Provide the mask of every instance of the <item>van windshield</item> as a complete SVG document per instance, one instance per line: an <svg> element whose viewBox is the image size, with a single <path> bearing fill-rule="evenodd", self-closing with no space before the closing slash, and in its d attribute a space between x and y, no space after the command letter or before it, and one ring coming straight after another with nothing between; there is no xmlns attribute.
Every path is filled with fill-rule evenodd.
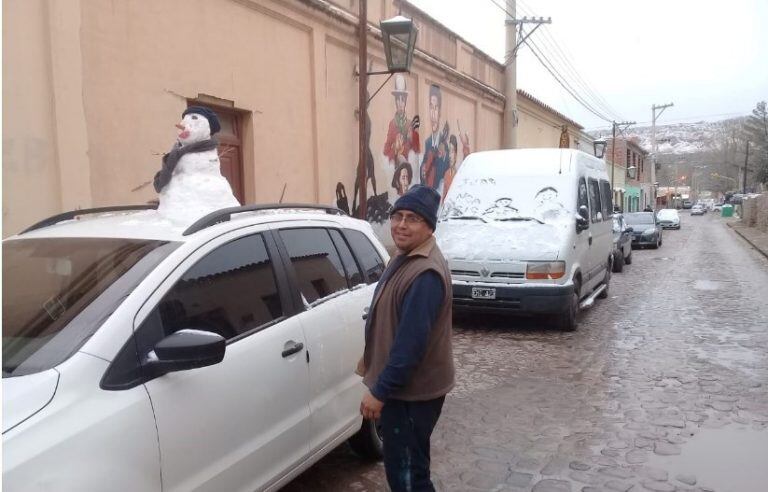
<svg viewBox="0 0 768 492"><path fill-rule="evenodd" d="M573 220L575 204L575 185L571 186L567 179L536 176L500 176L484 178L470 176L460 177L451 187L440 212L440 220L518 221L531 221L541 223L553 223Z"/></svg>
<svg viewBox="0 0 768 492"><path fill-rule="evenodd" d="M100 325L149 272L180 244L163 241L114 238L34 238L5 241L2 250L2 362L3 378L31 374L52 368L67 359L98 329Z"/></svg>

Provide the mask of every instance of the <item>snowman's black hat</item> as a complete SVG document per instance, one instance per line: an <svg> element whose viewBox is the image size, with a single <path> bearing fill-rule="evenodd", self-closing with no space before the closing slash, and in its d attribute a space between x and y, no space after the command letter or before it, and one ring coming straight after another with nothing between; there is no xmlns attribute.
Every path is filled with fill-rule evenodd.
<svg viewBox="0 0 768 492"><path fill-rule="evenodd" d="M215 112L210 109L206 107L200 106L189 106L182 114L182 118L188 114L197 114L201 115L207 119L209 123L210 129L210 134L213 135L218 132L221 128L219 120Z"/></svg>

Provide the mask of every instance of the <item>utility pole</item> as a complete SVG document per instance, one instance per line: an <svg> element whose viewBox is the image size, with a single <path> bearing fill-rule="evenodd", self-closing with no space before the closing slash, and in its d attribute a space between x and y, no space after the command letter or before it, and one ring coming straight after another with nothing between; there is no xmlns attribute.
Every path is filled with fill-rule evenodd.
<svg viewBox="0 0 768 492"><path fill-rule="evenodd" d="M657 152L656 129L656 119L659 118L666 108L674 106L674 103L670 102L670 103L660 105L652 104L652 151L653 155L651 177L652 186L657 181L656 176L656 162ZM655 207L656 201L656 189L654 185L653 201ZM659 110L658 116L655 111Z"/></svg>
<svg viewBox="0 0 768 492"><path fill-rule="evenodd" d="M367 154L366 152L368 143L365 141L367 118L367 107L368 103L367 88L367 0L359 0L358 36L359 48L358 75L359 73L359 104L358 108L359 124L359 157L357 173L358 185L358 218L365 220L367 212L367 187L366 164Z"/></svg>
<svg viewBox="0 0 768 492"><path fill-rule="evenodd" d="M516 19L516 0L506 0L506 7L505 30L506 34L504 84L505 105L503 119L502 148L512 149L517 148L518 113L517 108L516 59L516 55L519 48L534 31L543 24L551 24L551 18L528 18ZM536 24L527 34L523 34L524 24ZM518 42L518 25L520 30Z"/></svg>
<svg viewBox="0 0 768 492"><path fill-rule="evenodd" d="M744 167L743 175L742 194L746 194L747 174L747 169L749 153L749 141L747 141L746 144L746 151Z"/></svg>

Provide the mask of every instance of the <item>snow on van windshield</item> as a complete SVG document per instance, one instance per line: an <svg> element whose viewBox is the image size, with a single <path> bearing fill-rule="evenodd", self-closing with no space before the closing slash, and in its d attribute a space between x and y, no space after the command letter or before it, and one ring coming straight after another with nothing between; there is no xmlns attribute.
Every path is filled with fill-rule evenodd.
<svg viewBox="0 0 768 492"><path fill-rule="evenodd" d="M494 178L485 178L469 177L460 181L452 186L440 212L440 220L522 221L533 221L541 223L553 223L573 220L574 215L569 204L574 201L572 193L565 180L556 179L549 183L543 183L541 177L502 176Z"/></svg>

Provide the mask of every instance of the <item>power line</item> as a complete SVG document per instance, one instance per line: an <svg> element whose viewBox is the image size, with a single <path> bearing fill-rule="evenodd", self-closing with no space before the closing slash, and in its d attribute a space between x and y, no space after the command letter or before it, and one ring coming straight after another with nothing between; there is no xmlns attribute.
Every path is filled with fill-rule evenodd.
<svg viewBox="0 0 768 492"><path fill-rule="evenodd" d="M618 120L622 119L616 110L612 108L600 94L593 90L591 86L581 75L570 60L569 55L562 49L555 36L553 30L547 29L543 29L543 36L540 36L541 43L550 50L551 57L560 60L566 71L570 72L576 84L580 86L587 94L594 104L608 114ZM524 14L531 15L532 10L520 0L517 2Z"/></svg>
<svg viewBox="0 0 768 492"><path fill-rule="evenodd" d="M586 109L599 118L605 121L611 122L613 120L603 114L591 104L585 100L584 96L578 94L579 91L575 89L557 69L549 59L532 39L526 39L525 44L531 48L531 51L539 62L550 74L558 83L564 89L578 102ZM490 0L494 5L511 17L513 17L507 10L494 0Z"/></svg>

